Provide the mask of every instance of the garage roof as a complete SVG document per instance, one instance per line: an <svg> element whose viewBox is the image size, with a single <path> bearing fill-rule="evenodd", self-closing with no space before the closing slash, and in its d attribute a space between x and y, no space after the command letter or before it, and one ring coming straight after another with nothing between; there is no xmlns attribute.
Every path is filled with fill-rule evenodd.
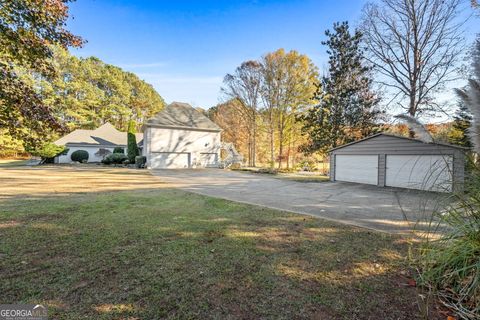
<svg viewBox="0 0 480 320"><path fill-rule="evenodd" d="M145 126L152 126L172 128L179 128L203 130L221 131L221 128L219 127L201 112L197 110L187 103L173 102L167 106L160 112L146 122Z"/></svg>
<svg viewBox="0 0 480 320"><path fill-rule="evenodd" d="M455 145L444 143L440 143L434 142L428 143L421 140L402 136L399 136L382 132L383 133L378 133L362 139L349 143L345 144L329 150L328 152L332 152L336 150L340 149L369 140L380 136L384 136L396 138L404 140L408 140L414 142L432 146L433 145L437 145L447 147L464 150L468 150L468 148L463 147Z"/></svg>

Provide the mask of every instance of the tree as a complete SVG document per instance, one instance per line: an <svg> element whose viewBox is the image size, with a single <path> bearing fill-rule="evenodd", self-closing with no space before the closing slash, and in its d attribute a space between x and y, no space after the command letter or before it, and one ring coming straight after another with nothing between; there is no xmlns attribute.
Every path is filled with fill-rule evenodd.
<svg viewBox="0 0 480 320"><path fill-rule="evenodd" d="M64 146L59 146L53 143L49 142L43 144L35 150L31 152L33 154L32 155L41 157L43 163L53 163L53 158L62 154L67 154L69 149L68 149Z"/></svg>
<svg viewBox="0 0 480 320"><path fill-rule="evenodd" d="M135 128L136 126L135 121L131 120L130 120L128 125L127 140L127 155L130 162L131 163L135 163L135 157L139 155L139 152L136 140L135 132Z"/></svg>
<svg viewBox="0 0 480 320"><path fill-rule="evenodd" d="M247 119L249 136L248 159L248 165L254 167L256 166L256 147L257 125L257 114L260 100L261 78L261 65L256 61L245 61L237 68L233 74L227 74L224 79L224 86L222 89L229 99L236 99L245 107L238 110L243 113L243 117Z"/></svg>
<svg viewBox="0 0 480 320"><path fill-rule="evenodd" d="M439 107L435 102L435 94L445 86L447 82L455 79L456 67L463 50L463 38L461 34L461 23L457 23L461 0L425 0L421 1L407 0L379 0L379 4L373 3L367 3L364 9L362 32L364 33L364 41L368 54L368 58L379 74L379 82L391 91L393 97L391 101L397 101L401 107L405 109L410 116L415 117L429 111L439 111Z"/></svg>
<svg viewBox="0 0 480 320"><path fill-rule="evenodd" d="M379 100L372 90L372 80L370 76L370 69L366 64L360 45L362 34L358 29L352 35L349 30L348 22L334 24L333 31L328 30L324 33L329 39L321 44L328 46L327 52L329 56L329 67L328 74L322 78L322 86L318 88L317 94L319 103L300 118L304 121L303 131L309 135L309 142L305 145L301 149L307 153L319 152L324 153L333 147L359 139L374 133L378 127L377 121L381 113L377 107Z"/></svg>
<svg viewBox="0 0 480 320"><path fill-rule="evenodd" d="M454 118L453 124L448 134L448 140L450 143L459 145L464 147L471 148L471 144L469 134L468 136L468 131L471 125L472 117L467 107L463 101L459 101L459 108Z"/></svg>
<svg viewBox="0 0 480 320"><path fill-rule="evenodd" d="M52 53L51 44L57 44L64 47L77 47L82 45L82 40L65 29L65 24L68 17L68 0L52 0L48 1L34 0L0 1L0 129L8 129L10 134L15 138L21 137L32 146L42 138L44 132L51 128L62 129L61 123L55 117L52 111L43 101L42 96L34 85L22 75L26 72L34 72L38 77L51 78L55 76L55 69L51 62ZM29 135L32 130L35 134Z"/></svg>
<svg viewBox="0 0 480 320"><path fill-rule="evenodd" d="M249 136L249 126L248 122L243 115L248 111L242 109L246 107L235 99L214 106L208 110L208 117L223 129L222 134L222 141L226 141L232 143L241 154L248 154Z"/></svg>
<svg viewBox="0 0 480 320"><path fill-rule="evenodd" d="M271 162L273 166L274 158L274 133L276 130L278 137L278 167L281 168L283 160L286 160L288 168L290 159L289 155L298 132L295 125L297 116L314 103L315 92L318 86L318 74L317 69L307 55L302 55L295 51L286 52L282 48L274 52L266 54L262 59L262 99L266 108L267 120L269 127ZM285 152L286 145L288 151L286 157Z"/></svg>
<svg viewBox="0 0 480 320"><path fill-rule="evenodd" d="M93 129L106 122L110 122L120 129L127 130L130 118L141 126L146 119L151 117L165 107L165 102L152 86L139 79L135 74L124 71L118 67L107 64L95 57L83 58L77 58L61 48L55 48L54 61L57 67L59 76L52 81L41 81L38 85L44 94L44 100L50 107L58 119L70 130L81 128Z"/></svg>
<svg viewBox="0 0 480 320"><path fill-rule="evenodd" d="M472 116L472 120L468 132L471 143L475 152L480 153L480 37L477 38L472 56L473 75L469 80L468 87L465 89L457 89L456 92Z"/></svg>

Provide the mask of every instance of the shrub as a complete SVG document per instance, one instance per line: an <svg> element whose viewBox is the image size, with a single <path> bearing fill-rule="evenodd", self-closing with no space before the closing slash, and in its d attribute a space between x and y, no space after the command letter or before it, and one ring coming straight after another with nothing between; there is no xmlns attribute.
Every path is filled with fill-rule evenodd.
<svg viewBox="0 0 480 320"><path fill-rule="evenodd" d="M480 208L480 167L476 167L470 174L465 186L465 193L455 194L456 201L445 210L435 213L439 221L432 226L435 231L442 230L441 236L425 242L421 247L419 259L420 269L420 283L435 293L442 303L454 311L461 319L477 319L480 308Z"/></svg>
<svg viewBox="0 0 480 320"><path fill-rule="evenodd" d="M124 148L120 147L115 147L113 151L113 153L118 154L124 154Z"/></svg>
<svg viewBox="0 0 480 320"><path fill-rule="evenodd" d="M102 160L102 163L107 164L122 164L126 159L127 161L127 157L125 154L121 153L114 153L104 157L106 158Z"/></svg>
<svg viewBox="0 0 480 320"><path fill-rule="evenodd" d="M144 168L146 163L146 157L144 156L136 156L135 159L135 164L137 168Z"/></svg>
<svg viewBox="0 0 480 320"><path fill-rule="evenodd" d="M307 159L300 161L297 165L297 169L300 171L305 171L309 172L316 171L317 169L316 162L312 160Z"/></svg>
<svg viewBox="0 0 480 320"><path fill-rule="evenodd" d="M135 131L135 122L132 120L130 120L128 125L127 142L127 155L130 162L130 163L134 163L135 161L135 157L139 155L139 152L136 140Z"/></svg>
<svg viewBox="0 0 480 320"><path fill-rule="evenodd" d="M74 161L83 163L88 161L89 157L89 153L87 151L83 150L75 150L71 155L71 160Z"/></svg>
<svg viewBox="0 0 480 320"><path fill-rule="evenodd" d="M32 155L39 156L42 158L42 163L53 163L56 156L63 155L67 154L69 149L64 146L59 146L53 143L50 143L50 142L43 145L37 149L32 152Z"/></svg>

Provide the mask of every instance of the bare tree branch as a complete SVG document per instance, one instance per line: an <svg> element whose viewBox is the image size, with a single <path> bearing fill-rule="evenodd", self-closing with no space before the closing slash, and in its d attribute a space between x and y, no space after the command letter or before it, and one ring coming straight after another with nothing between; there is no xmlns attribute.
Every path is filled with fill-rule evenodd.
<svg viewBox="0 0 480 320"><path fill-rule="evenodd" d="M444 88L447 83L456 79L456 69L464 47L464 39L462 35L462 26L465 21L460 21L459 16L462 0L379 0L375 3L367 3L364 9L362 28L364 35L364 42L369 60L381 76L380 82L391 90L392 95L398 97L398 101L409 114L414 117L421 113L423 109L430 109L435 106L435 93Z"/></svg>

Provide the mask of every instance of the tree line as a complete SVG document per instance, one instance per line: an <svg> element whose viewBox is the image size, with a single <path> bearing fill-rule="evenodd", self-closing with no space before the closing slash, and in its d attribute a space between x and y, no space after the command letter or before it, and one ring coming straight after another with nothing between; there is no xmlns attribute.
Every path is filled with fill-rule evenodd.
<svg viewBox="0 0 480 320"><path fill-rule="evenodd" d="M393 129L399 125L388 125L388 115L400 114L416 119L423 116L451 113L451 103L438 102L438 93L448 88L449 83L459 78L459 66L465 46L461 0L431 0L425 1L379 0L365 4L361 23L353 31L347 22L336 22L332 29L325 32L326 40L322 42L328 54L328 69L320 76L317 68L308 57L293 50L288 52L282 49L266 54L257 60L243 62L233 73L225 76L222 90L226 101L208 110L209 114L224 130L224 137L234 144L247 157L249 166L256 166L259 161L263 165L291 168L300 160L311 155L325 155L328 150L342 144L357 140L382 130ZM440 135L450 142L468 144L464 128L470 117L460 105L451 132ZM415 133L411 130L406 134L414 138Z"/></svg>
<svg viewBox="0 0 480 320"><path fill-rule="evenodd" d="M293 168L304 154L324 153L337 145L355 140L376 131L382 113L378 107L379 98L372 88L372 80L369 76L371 69L367 64L360 45L362 34L358 29L351 33L348 22L334 23L333 30L326 31L327 41L321 43L328 47L329 61L329 68L326 74L320 78L318 69L308 57L293 50L288 52L282 49L266 54L258 60L244 62L232 73L225 76L222 90L228 100L210 109L209 114L224 130L224 139L231 139L239 150L245 152L249 166L256 166L258 162L281 168Z"/></svg>
<svg viewBox="0 0 480 320"><path fill-rule="evenodd" d="M138 78L135 74L125 71L118 67L105 63L96 57L78 58L68 52L68 47L81 47L86 41L64 29L68 16L68 0L52 0L48 6L41 1L32 0L2 1L0 7L0 150L4 155L11 151L15 152L22 150L33 152L54 139L77 128L92 129L108 121L118 129L126 131L130 121L134 121L137 131L145 120L162 109L166 103L151 85Z"/></svg>

